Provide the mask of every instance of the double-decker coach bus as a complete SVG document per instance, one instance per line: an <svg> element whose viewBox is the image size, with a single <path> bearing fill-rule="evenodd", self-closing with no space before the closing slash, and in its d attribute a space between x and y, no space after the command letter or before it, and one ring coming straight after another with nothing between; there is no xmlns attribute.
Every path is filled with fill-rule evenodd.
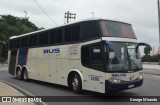
<svg viewBox="0 0 160 105"><path fill-rule="evenodd" d="M141 72L142 68L142 64L139 50L139 46L144 45L151 49L149 45L144 43L138 43L136 37L132 28L131 24L126 23L117 21L101 19L90 19L63 25L55 27L50 29L46 29L21 35L11 37L9 41L9 51L8 55L9 61L9 73L15 76L19 79L27 80L32 79L51 83L63 85L72 88L74 92L79 93L83 90L96 91L94 92L107 93L129 89L141 86L143 82L143 77Z"/></svg>

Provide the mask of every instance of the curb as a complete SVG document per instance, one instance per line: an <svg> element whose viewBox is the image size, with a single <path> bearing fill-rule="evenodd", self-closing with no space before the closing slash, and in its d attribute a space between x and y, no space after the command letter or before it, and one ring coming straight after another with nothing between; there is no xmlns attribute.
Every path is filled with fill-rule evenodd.
<svg viewBox="0 0 160 105"><path fill-rule="evenodd" d="M11 83L4 81L1 80L1 82L2 82L12 87L13 88L14 88L24 95L25 96L29 96L37 98L35 97L37 96L35 96L23 89ZM48 105L44 102L34 102L35 105Z"/></svg>
<svg viewBox="0 0 160 105"><path fill-rule="evenodd" d="M153 75L160 76L160 74L151 73L145 72L142 73L147 74Z"/></svg>

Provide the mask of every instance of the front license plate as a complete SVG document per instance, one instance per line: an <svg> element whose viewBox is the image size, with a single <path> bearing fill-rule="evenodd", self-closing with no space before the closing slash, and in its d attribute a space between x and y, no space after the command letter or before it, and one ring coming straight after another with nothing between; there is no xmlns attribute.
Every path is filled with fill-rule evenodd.
<svg viewBox="0 0 160 105"><path fill-rule="evenodd" d="M130 85L128 85L128 88L133 88L134 86L134 84Z"/></svg>

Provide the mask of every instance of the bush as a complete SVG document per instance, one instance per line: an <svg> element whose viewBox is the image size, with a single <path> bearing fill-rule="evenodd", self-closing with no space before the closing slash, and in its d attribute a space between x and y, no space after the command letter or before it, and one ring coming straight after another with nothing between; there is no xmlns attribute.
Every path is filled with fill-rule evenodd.
<svg viewBox="0 0 160 105"><path fill-rule="evenodd" d="M159 62L160 59L160 55L156 54L157 55L149 56L151 55L146 55L142 57L142 62Z"/></svg>

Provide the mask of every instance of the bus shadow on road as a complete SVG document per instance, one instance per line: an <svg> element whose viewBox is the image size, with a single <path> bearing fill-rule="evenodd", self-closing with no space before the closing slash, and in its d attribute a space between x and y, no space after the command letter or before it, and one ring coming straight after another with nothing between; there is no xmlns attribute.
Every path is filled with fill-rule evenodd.
<svg viewBox="0 0 160 105"><path fill-rule="evenodd" d="M67 87L62 85L51 83L41 81L37 80L30 79L27 81L19 80L15 77L11 78L17 81L20 81L33 84L41 86L46 86L44 87L51 88L60 90L64 90L69 91L71 90Z"/></svg>
<svg viewBox="0 0 160 105"><path fill-rule="evenodd" d="M131 92L127 91L115 92L116 93L107 94L99 93L88 91L84 91L84 92L83 94L78 96L79 97L75 97L71 98L74 100L78 100L74 102L78 102L79 99L80 101L81 102L129 102L131 97L135 97L136 95L136 93Z"/></svg>
<svg viewBox="0 0 160 105"><path fill-rule="evenodd" d="M40 86L42 86L43 89L43 86L49 88L57 90L55 91L60 91L62 94L63 92L65 93L57 96L55 95L48 98L52 98L56 100L60 100L57 102L128 102L130 97L133 97L137 95L137 94L131 91L122 91L110 94L97 93L97 92L88 91L84 90L82 94L77 94L75 93L70 89L68 87L56 84L44 82L36 80L28 80L30 81L25 83L30 84L34 84ZM21 80L18 80L18 79L14 77L10 79L12 79L17 80L15 81L19 81ZM21 81L22 83L23 82L25 81ZM65 94L68 93L70 94Z"/></svg>
<svg viewBox="0 0 160 105"><path fill-rule="evenodd" d="M108 94L95 92L91 91L84 90L81 94L78 94L74 93L77 95L84 95L99 96L135 96L136 94L132 92L126 91L122 91ZM45 86L50 87L55 89L64 90L71 92L75 93L71 90L71 89L66 86L61 85L52 83L45 82L37 80L33 80L31 79L27 82L31 82L36 84Z"/></svg>

